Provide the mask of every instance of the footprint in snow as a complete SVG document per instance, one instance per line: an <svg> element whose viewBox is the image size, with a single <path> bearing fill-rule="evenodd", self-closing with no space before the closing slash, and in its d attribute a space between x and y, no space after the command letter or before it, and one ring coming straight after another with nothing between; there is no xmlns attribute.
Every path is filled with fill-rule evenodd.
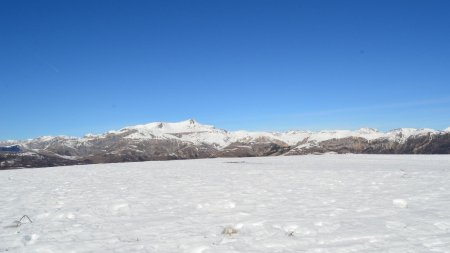
<svg viewBox="0 0 450 253"><path fill-rule="evenodd" d="M39 236L40 235L34 234L30 234L32 235L26 235L22 237L22 240L21 240L24 245L30 245L35 243Z"/></svg>

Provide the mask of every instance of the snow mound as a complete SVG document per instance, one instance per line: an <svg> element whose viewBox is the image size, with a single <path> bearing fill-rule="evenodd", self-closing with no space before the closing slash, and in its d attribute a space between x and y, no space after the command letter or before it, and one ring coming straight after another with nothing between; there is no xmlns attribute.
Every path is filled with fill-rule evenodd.
<svg viewBox="0 0 450 253"><path fill-rule="evenodd" d="M408 206L408 202L404 199L395 199L392 201L394 206L401 208L407 208Z"/></svg>

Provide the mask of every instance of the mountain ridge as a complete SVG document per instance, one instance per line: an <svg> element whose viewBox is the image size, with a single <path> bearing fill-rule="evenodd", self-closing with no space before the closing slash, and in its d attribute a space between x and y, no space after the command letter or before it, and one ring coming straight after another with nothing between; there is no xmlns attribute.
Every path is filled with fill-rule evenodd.
<svg viewBox="0 0 450 253"><path fill-rule="evenodd" d="M229 131L200 123L192 119L183 121L177 122L153 122L145 124L124 127L118 130L113 130L97 135L88 134L82 137L56 136L43 136L32 139L16 141L0 141L0 147L16 146L21 150L4 148L0 150L0 169L24 167L40 167L79 164L136 161L182 159L224 157L265 156L276 155L293 155L337 153L394 154L450 154L450 127L444 130L405 128L394 129L383 133L373 128L361 128L357 130L334 130L306 131L296 130L281 132L247 131L243 130L235 131Z"/></svg>

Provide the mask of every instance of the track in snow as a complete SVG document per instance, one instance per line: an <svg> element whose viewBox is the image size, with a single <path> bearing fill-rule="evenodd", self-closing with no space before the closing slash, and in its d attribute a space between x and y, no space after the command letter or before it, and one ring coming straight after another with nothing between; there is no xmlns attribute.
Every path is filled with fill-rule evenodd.
<svg viewBox="0 0 450 253"><path fill-rule="evenodd" d="M325 155L313 156L215 159L110 164L0 171L0 252L204 252L432 252L450 252L450 156L376 155ZM14 221L26 214L32 219L33 223L25 222L17 227Z"/></svg>

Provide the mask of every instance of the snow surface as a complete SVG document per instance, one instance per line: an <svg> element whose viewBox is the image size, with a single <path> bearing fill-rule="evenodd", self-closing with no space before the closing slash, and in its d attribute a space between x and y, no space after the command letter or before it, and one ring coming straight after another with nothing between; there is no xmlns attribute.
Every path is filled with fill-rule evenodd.
<svg viewBox="0 0 450 253"><path fill-rule="evenodd" d="M0 171L0 252L187 252L191 253L260 252L450 252L450 155L311 155L309 156L214 159L90 165ZM29 215L32 224L25 218L18 222L23 215Z"/></svg>

